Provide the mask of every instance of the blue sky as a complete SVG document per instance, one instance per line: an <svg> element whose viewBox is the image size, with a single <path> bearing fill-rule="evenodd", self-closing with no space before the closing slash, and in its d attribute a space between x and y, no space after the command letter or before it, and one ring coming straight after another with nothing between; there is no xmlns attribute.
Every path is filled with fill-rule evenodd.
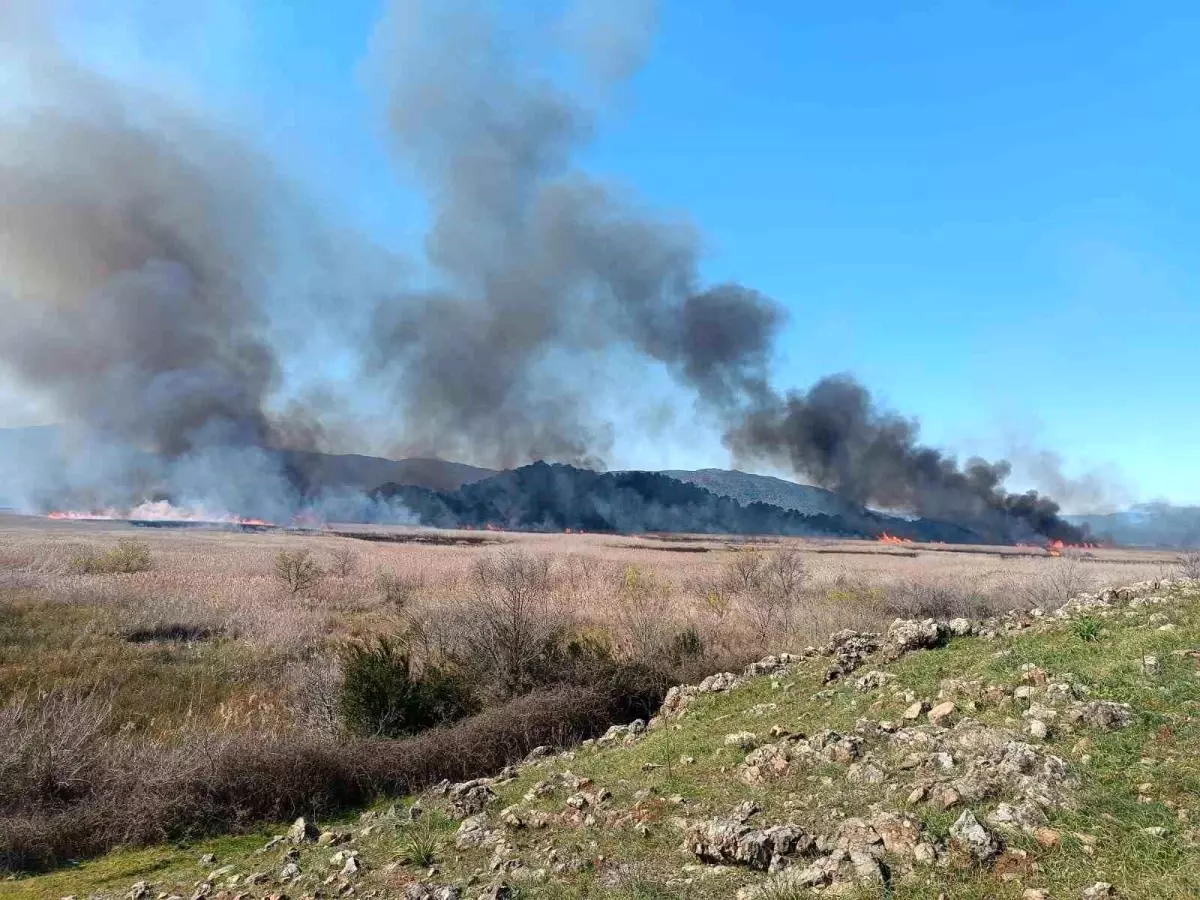
<svg viewBox="0 0 1200 900"><path fill-rule="evenodd" d="M1200 402L1195 355L1200 345L1200 104L1200 6L1192 3L944 2L737 3L732 0L664 0L651 59L616 104L583 161L590 172L630 184L650 205L687 214L706 235L708 277L738 279L776 297L792 311L779 366L780 382L804 386L829 372L852 371L893 407L922 419L926 440L965 453L1006 454L1015 442L1058 450L1074 473L1099 467L1130 483L1135 497L1200 503ZM201 4L103 4L94 0L73 23L72 45L107 68L168 83L241 126L314 195L383 242L405 250L417 247L425 226L422 199L390 165L381 136L379 98L362 66L381 1L266 0ZM725 465L716 438L662 446L657 441L629 442L621 465ZM20 404L0 388L0 419L18 417Z"/></svg>

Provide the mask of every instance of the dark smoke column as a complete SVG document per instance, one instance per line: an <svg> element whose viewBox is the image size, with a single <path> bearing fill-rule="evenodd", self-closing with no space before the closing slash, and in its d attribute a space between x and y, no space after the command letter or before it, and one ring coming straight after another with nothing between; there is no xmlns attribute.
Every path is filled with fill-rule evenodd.
<svg viewBox="0 0 1200 900"><path fill-rule="evenodd" d="M919 444L919 423L877 406L867 389L848 374L824 377L806 391L792 390L782 397L773 394L754 406L727 433L726 442L736 458L790 466L798 476L835 491L856 503L912 512L925 517L952 521L975 529L990 540L1009 542L1045 538L1070 542L1081 542L1085 533L1061 518L1058 504L1034 492L1015 494L1002 490L1010 469L1009 463L972 458L962 467L945 452Z"/></svg>
<svg viewBox="0 0 1200 900"><path fill-rule="evenodd" d="M600 402L643 382L622 371L582 384L573 376L578 359L623 350L659 363L709 405L726 407L763 388L770 347L783 316L778 304L737 284L705 288L698 277L699 239L688 223L654 217L623 192L582 172L573 161L591 142L606 100L641 64L649 48L656 8L647 0L590 0L569 5L560 21L533 30L496 4L466 0L394 0L377 42L376 68L388 93L390 130L396 160L418 182L431 203L432 224L424 249L434 289L400 292L377 310L370 369L393 395L407 426L402 452L440 455L507 467L543 458L601 467L610 449L611 426L596 417Z"/></svg>
<svg viewBox="0 0 1200 900"><path fill-rule="evenodd" d="M18 37L0 44L2 70L23 84L20 101L0 123L0 366L29 391L49 400L64 420L139 449L175 456L201 444L260 445L268 438L263 404L278 374L274 354L263 335L267 321L261 303L274 252L260 201L270 177L254 156L155 95L80 68L47 43L22 45Z"/></svg>

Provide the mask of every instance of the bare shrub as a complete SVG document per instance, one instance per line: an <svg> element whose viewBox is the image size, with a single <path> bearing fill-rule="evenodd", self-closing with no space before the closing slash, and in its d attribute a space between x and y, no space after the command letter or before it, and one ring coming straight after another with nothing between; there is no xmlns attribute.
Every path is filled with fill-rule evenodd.
<svg viewBox="0 0 1200 900"><path fill-rule="evenodd" d="M535 671L550 646L556 643L568 624L557 616L552 604L550 559L515 553L504 553L479 559L471 571L469 598L459 610L463 628L461 636L463 666L476 670L477 677L491 682L503 697L513 697L530 689L535 682Z"/></svg>
<svg viewBox="0 0 1200 900"><path fill-rule="evenodd" d="M348 578L357 571L358 563L358 554L348 545L342 545L335 549L332 555L329 569L329 573L339 578Z"/></svg>
<svg viewBox="0 0 1200 900"><path fill-rule="evenodd" d="M330 815L383 794L415 793L444 779L458 781L490 774L525 757L537 745L563 746L599 732L625 714L623 700L600 689L560 688L519 698L460 723L404 740L334 742L310 735L188 733L169 745L118 736L104 743L94 739L84 724L72 725L49 743L57 752L5 752L0 811L0 870L27 870L50 867L125 845L161 843L216 833L250 830L263 822L286 820L299 815ZM21 720L21 738L38 746L47 716L24 708L14 714ZM3 724L11 726L13 713L10 707Z"/></svg>
<svg viewBox="0 0 1200 900"><path fill-rule="evenodd" d="M620 651L628 658L640 661L655 662L669 649L674 632L672 593L670 582L652 573L645 572L636 566L628 566L618 584L614 616Z"/></svg>
<svg viewBox="0 0 1200 900"><path fill-rule="evenodd" d="M339 659L332 657L323 657L318 659L298 662L290 667L287 680L290 685L289 702L298 725L305 730L329 737L341 737L344 733L341 711L342 670Z"/></svg>
<svg viewBox="0 0 1200 900"><path fill-rule="evenodd" d="M294 551L281 551L276 555L274 563L274 573L277 580L294 596L310 592L319 582L323 573L307 548Z"/></svg>
<svg viewBox="0 0 1200 900"><path fill-rule="evenodd" d="M0 710L0 814L29 809L54 808L86 793L91 788L103 750L104 734L111 723L112 702L94 695L55 691L40 697L19 695Z"/></svg>
<svg viewBox="0 0 1200 900"><path fill-rule="evenodd" d="M1195 580L1200 580L1200 550L1192 550L1184 553L1180 556L1177 563L1178 571L1182 577Z"/></svg>
<svg viewBox="0 0 1200 900"><path fill-rule="evenodd" d="M710 597L709 606L719 605L721 596L731 596L736 599L739 610L759 646L765 648L773 641L779 641L793 627L796 610L800 602L807 574L801 554L793 548L786 546L765 554L755 550L740 550L724 568L718 592Z"/></svg>
<svg viewBox="0 0 1200 900"><path fill-rule="evenodd" d="M1042 564L1042 570L1015 581L1011 585L1012 596L1026 607L1038 607L1048 610L1056 609L1073 597L1094 588L1097 580L1087 563L1070 555L1056 558L1048 558Z"/></svg>
<svg viewBox="0 0 1200 900"><path fill-rule="evenodd" d="M949 580L910 576L894 583L887 588L884 607L888 614L901 618L924 618L946 619L969 613L972 607L968 590L962 584Z"/></svg>
<svg viewBox="0 0 1200 900"><path fill-rule="evenodd" d="M81 574L129 574L147 571L152 567L152 555L149 545L140 541L129 539L121 539L115 548L100 554L86 553L75 556L70 567Z"/></svg>
<svg viewBox="0 0 1200 900"><path fill-rule="evenodd" d="M375 588L385 603L399 613L404 613L409 606L412 599L424 587L424 579L418 575L402 575L388 571L381 570L375 574L374 584Z"/></svg>
<svg viewBox="0 0 1200 900"><path fill-rule="evenodd" d="M573 595L577 595L591 587L597 575L599 567L597 560L593 557L581 554L572 553L565 556L560 568L562 580Z"/></svg>

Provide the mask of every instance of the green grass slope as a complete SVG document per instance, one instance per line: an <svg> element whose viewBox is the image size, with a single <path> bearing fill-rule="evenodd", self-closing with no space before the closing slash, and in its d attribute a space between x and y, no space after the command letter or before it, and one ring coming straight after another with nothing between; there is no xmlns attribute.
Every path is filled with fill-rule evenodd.
<svg viewBox="0 0 1200 900"><path fill-rule="evenodd" d="M501 778L406 798L388 798L355 821L321 822L322 838L266 845L266 835L111 855L70 870L0 883L0 898L123 897L384 897L655 898L781 900L821 896L936 900L1119 898L1157 900L1200 897L1200 586L1166 582L1072 605L1067 615L995 621L967 627L906 626L879 640L845 635L820 652L729 680L733 687L678 696L648 729L617 729L604 739L525 763ZM936 646L901 654L897 646L906 635Z"/></svg>

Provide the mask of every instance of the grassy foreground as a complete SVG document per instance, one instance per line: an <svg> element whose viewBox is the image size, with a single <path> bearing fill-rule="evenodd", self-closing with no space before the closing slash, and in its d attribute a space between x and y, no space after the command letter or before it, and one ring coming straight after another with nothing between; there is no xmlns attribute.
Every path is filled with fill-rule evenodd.
<svg viewBox="0 0 1200 900"><path fill-rule="evenodd" d="M819 895L784 878L853 843L857 817L868 823L887 813L899 816L930 851L876 847L877 869L863 873L861 853L819 890L826 895L960 900L1113 897L1164 900L1200 897L1200 590L1177 583L1104 608L995 627L991 636L950 637L944 644L890 661L876 651L851 675L826 685L829 657L806 658L772 674L749 678L727 691L698 695L678 717L664 717L645 733L593 743L522 766L514 778L469 790L430 793L420 798L384 798L360 819L316 823L327 833L319 839L265 844L288 829L176 847L120 852L52 874L0 882L0 898L140 897L373 897L676 898L699 900L744 896L775 900ZM734 859L705 861L682 847L710 819L729 819L738 807L749 829L792 823L817 839L818 849L781 855L770 875ZM991 847L977 852L951 833L968 809L982 826ZM1096 700L1129 704L1129 721L1103 723L1086 714ZM1050 799L1039 816L1010 814L1038 792ZM972 749L983 738L999 738L1007 749L992 760ZM772 769L770 749L780 745L792 760ZM1026 761L1013 769L1014 745ZM822 745L850 750L808 753ZM988 787L973 797L969 785Z"/></svg>

